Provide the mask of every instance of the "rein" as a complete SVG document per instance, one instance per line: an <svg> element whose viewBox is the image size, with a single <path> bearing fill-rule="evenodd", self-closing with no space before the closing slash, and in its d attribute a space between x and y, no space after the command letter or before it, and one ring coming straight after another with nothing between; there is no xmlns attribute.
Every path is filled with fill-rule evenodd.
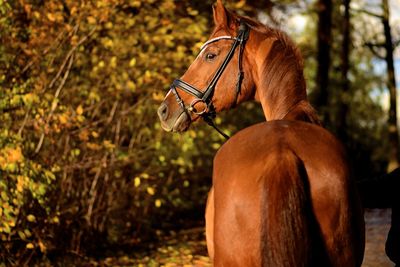
<svg viewBox="0 0 400 267"><path fill-rule="evenodd" d="M175 96L177 102L182 109L187 113L191 112L202 117L205 122L212 127L219 133L227 139L230 137L224 133L219 129L218 129L213 120L216 115L215 108L212 103L212 98L217 84L219 80L230 61L233 57L235 51L239 46L238 59L238 73L235 94L235 99L232 104L232 108L236 105L238 96L239 96L244 75L242 68L242 57L245 43L249 35L249 27L244 22L240 22L239 30L236 37L228 36L220 36L212 39L203 44L200 50L201 51L209 44L223 40L234 40L234 41L228 53L222 63L217 70L205 90L199 90L194 86L180 79L175 79L170 89ZM191 102L189 106L185 106L184 102L176 89L178 88L195 97L195 99ZM205 103L205 108L200 111L195 110L195 105L199 103Z"/></svg>

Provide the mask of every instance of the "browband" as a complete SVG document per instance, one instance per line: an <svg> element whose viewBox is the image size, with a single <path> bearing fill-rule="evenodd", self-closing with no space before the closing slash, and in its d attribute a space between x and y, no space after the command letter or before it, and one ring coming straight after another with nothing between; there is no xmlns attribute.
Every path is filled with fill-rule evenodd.
<svg viewBox="0 0 400 267"><path fill-rule="evenodd" d="M228 36L220 36L209 40L203 44L200 48L200 52L201 51L208 45L212 43L216 42L220 40L226 39L227 40L234 40L238 39L236 37Z"/></svg>

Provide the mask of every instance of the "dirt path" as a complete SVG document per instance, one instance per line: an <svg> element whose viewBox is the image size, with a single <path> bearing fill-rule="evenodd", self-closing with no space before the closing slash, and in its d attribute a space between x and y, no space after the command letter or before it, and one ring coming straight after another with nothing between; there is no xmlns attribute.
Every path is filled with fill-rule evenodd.
<svg viewBox="0 0 400 267"><path fill-rule="evenodd" d="M183 231L170 238L165 239L163 243L150 252L143 254L139 254L128 256L115 257L104 259L99 266L122 266L157 267L161 266L170 267L188 267L192 266L205 267L210 267L211 264L207 255L204 233L203 228L197 228ZM391 210L379 210L366 210L365 216L366 222L366 248L364 262L362 267L393 267L394 265L385 254L385 241L390 225L390 218Z"/></svg>
<svg viewBox="0 0 400 267"><path fill-rule="evenodd" d="M366 244L364 261L362 267L393 267L394 265L388 258L385 253L385 244L386 238L390 227L390 223L391 209L385 209L381 210L377 209L370 209L365 211L366 231Z"/></svg>

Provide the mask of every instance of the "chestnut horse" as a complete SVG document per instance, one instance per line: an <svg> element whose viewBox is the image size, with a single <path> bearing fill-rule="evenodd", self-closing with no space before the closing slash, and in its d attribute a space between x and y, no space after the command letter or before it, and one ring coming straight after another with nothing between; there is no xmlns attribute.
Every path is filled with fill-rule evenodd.
<svg viewBox="0 0 400 267"><path fill-rule="evenodd" d="M209 121L215 113L225 109L229 109L246 100L255 99L260 101L267 121L242 130L227 141L220 149L214 159L213 185L208 197L206 212L206 227L207 247L214 266L271 266L275 267L290 266L361 266L364 250L364 224L362 211L342 146L331 134L319 126L317 115L307 100L302 61L299 51L286 35L280 31L270 28L250 19L233 14L226 10L221 1L217 1L213 11L215 26L210 39L203 46L198 56L181 79L175 80L158 111L162 127L167 131L185 131L191 123L201 117Z"/></svg>

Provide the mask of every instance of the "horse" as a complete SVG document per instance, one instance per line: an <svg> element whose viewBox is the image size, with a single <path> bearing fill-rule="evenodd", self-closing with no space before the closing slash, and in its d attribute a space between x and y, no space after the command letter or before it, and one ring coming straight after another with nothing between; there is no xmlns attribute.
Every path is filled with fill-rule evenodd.
<svg viewBox="0 0 400 267"><path fill-rule="evenodd" d="M335 266L339 267L361 266L364 252L364 224L363 213L343 147L337 139L321 126L317 115L307 99L301 54L289 37L281 31L269 27L249 18L237 15L227 10L220 0L212 7L215 27L209 39L201 48L195 60L181 78L174 81L158 110L162 128L170 132L182 132L188 129L192 122L201 118L210 123L214 115L223 110L231 109L245 101L253 99L261 103L266 121L241 130L222 145L214 158L212 187L208 196L205 216L207 249L214 266Z"/></svg>

